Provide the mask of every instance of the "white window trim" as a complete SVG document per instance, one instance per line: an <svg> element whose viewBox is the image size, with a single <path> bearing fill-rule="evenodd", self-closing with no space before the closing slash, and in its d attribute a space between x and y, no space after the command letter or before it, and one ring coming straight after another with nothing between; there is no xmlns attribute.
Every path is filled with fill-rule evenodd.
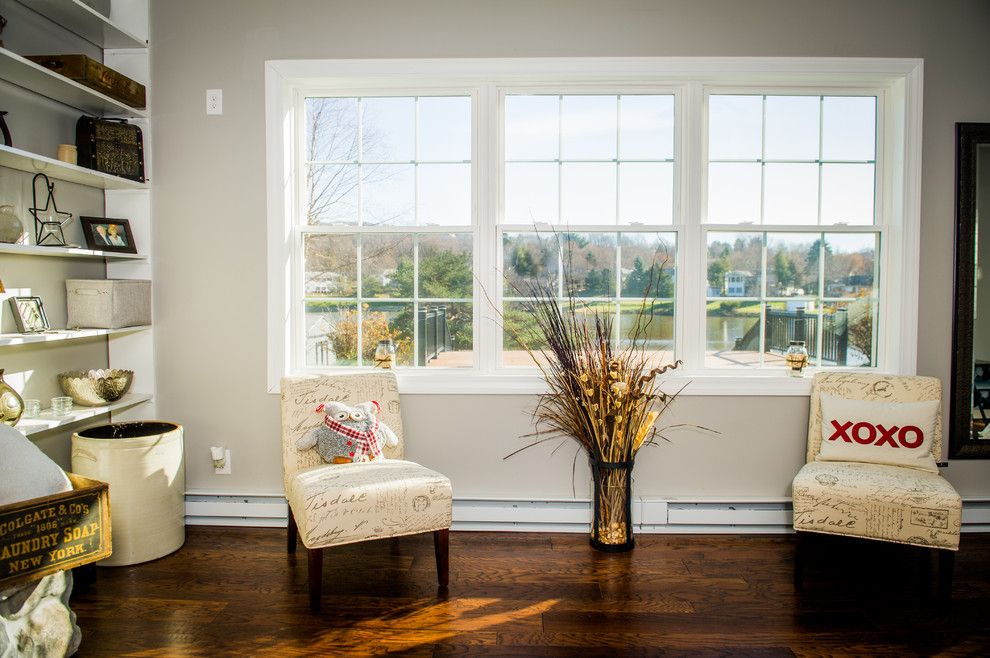
<svg viewBox="0 0 990 658"><path fill-rule="evenodd" d="M534 59L280 60L265 62L268 205L268 350L267 391L278 393L280 378L289 372L292 302L291 252L296 201L293 187L296 174L290 144L296 129L289 120L299 90L326 87L356 91L386 86L476 89L474 168L476 235L495 231L500 200L496 190L478 183L479 179L497 180L498 127L490 109L498 88L524 87L551 79L562 85L594 84L667 86L679 89L676 196L682 218L700 217L706 164L701 146L705 137L703 112L706 89L796 86L788 80L800 79L800 87L883 89L883 135L903 135L903 140L883 138L878 155L878 191L882 185L884 241L879 313L878 361L899 374L915 374L917 361L923 60L903 58L538 58ZM530 394L546 390L538 374L495 370L495 351L475 349L478 370L429 369L397 371L404 394ZM685 395L809 395L810 378L794 379L776 371L685 372L669 379L666 386ZM698 307L704 278L679 276L677 280L678 310L675 329L687 354L697 352ZM681 270L685 253L701 253L703 230L698 221L686 221L676 227ZM496 345L499 333L492 312L482 304L475 316L475 344ZM495 254L476 245L474 263L487 290L494 290Z"/></svg>

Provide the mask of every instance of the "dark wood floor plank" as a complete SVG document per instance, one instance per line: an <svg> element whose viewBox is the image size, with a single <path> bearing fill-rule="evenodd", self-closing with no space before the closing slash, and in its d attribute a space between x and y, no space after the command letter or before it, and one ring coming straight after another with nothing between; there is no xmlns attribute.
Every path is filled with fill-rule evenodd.
<svg viewBox="0 0 990 658"><path fill-rule="evenodd" d="M917 553L895 545L824 542L810 557L804 590L795 592L791 579L795 538L788 536L640 535L632 553L611 556L592 551L585 536L508 533L451 533L450 538L450 586L446 592L437 589L434 544L430 534L327 550L321 612L308 611L306 552L286 555L284 529L190 528L185 547L173 555L142 565L99 569L95 582L73 594L72 605L84 634L79 656L129 656L160 657L380 655L431 656L815 656L990 655L990 535L965 535L958 555L951 607L936 599L936 570Z"/></svg>

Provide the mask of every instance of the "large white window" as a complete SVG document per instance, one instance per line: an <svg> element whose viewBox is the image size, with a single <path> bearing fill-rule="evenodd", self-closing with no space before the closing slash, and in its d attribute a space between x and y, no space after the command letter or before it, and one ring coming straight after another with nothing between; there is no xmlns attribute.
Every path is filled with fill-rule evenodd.
<svg viewBox="0 0 990 658"><path fill-rule="evenodd" d="M875 368L888 372L913 372L916 346L920 64L912 60L745 60L729 75L726 60L471 60L384 62L269 62L270 385L285 373L371 367L378 340L393 340L403 372L428 389L456 391L522 381L532 364L523 347L541 347L523 305L538 282L587 309L611 315L616 343L644 339L658 362L682 359L695 380L729 382L732 377L762 375L761 382L783 381L783 354L792 340L804 340L815 368ZM441 371L449 387L429 385Z"/></svg>

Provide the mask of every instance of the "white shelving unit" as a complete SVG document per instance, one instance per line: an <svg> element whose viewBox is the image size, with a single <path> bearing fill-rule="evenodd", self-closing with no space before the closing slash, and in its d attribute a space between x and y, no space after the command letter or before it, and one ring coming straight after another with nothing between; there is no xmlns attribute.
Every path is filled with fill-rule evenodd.
<svg viewBox="0 0 990 658"><path fill-rule="evenodd" d="M12 147L0 145L0 165L33 174L43 173L54 179L75 183L105 190L148 190L147 184L96 171Z"/></svg>
<svg viewBox="0 0 990 658"><path fill-rule="evenodd" d="M80 248L64 247L56 247L0 243L0 254L59 257L107 260L147 260L148 256L144 254L134 254L92 250Z"/></svg>
<svg viewBox="0 0 990 658"><path fill-rule="evenodd" d="M105 414L130 408L151 400L152 396L148 394L127 394L123 398L108 405L95 407L88 407L74 406L70 414L63 416L54 416L49 408L43 411L37 418L23 418L14 428L27 436L70 426Z"/></svg>
<svg viewBox="0 0 990 658"><path fill-rule="evenodd" d="M0 78L53 100L77 109L84 113L93 115L132 118L144 118L148 116L146 110L134 108L46 68L4 48L0 48Z"/></svg>
<svg viewBox="0 0 990 658"><path fill-rule="evenodd" d="M109 18L103 16L79 0L20 0L22 4L29 7L70 31L80 36L103 49L116 49L147 48L148 44L147 40L133 33Z"/></svg>
<svg viewBox="0 0 990 658"><path fill-rule="evenodd" d="M70 329L54 330L42 333L10 333L0 334L0 347L79 340L97 337L101 337L147 330L152 327L149 325L112 329Z"/></svg>
<svg viewBox="0 0 990 658"><path fill-rule="evenodd" d="M0 166L31 174L44 173L52 179L74 183L103 191L105 216L128 219L141 254L130 254L64 247L39 247L35 245L0 245L0 255L104 260L108 277L151 279L151 222L150 185L65 163L51 157L12 147L0 146ZM98 339L106 340L108 367L133 369L137 374L132 392L119 401L103 407L78 407L67 417L55 417L47 410L39 418L25 419L16 427L27 435L59 429L109 413L140 409L142 415L155 415L153 394L155 378L153 331L150 326L115 329L59 330L42 334L0 334L0 349L11 350L21 346ZM22 5L51 21L53 34L66 30L103 49L103 61L109 67L148 86L150 71L148 40L140 34L148 32L150 0L114 0L110 18L104 17L80 0L16 0ZM45 68L7 49L0 48L0 80L20 87L50 102L78 110L80 114L133 120L145 133L146 176L151 157L149 148L150 110L131 107ZM26 228L33 237L33 224Z"/></svg>

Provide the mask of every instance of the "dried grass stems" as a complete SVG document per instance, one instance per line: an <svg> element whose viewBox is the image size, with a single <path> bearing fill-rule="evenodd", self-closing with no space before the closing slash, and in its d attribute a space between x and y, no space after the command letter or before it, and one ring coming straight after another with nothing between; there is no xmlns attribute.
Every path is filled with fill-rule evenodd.
<svg viewBox="0 0 990 658"><path fill-rule="evenodd" d="M525 449L562 436L574 438L593 460L606 463L631 462L642 445L654 443L658 431L655 424L680 392L669 394L660 389L658 377L682 364L679 360L661 367L651 367L646 340L652 322L656 288L670 257L658 250L655 256L649 284L643 295L634 330L617 345L613 312L600 309L601 304L583 303L570 285L561 300L555 286L545 278L536 277L515 288L524 301L521 308L535 320L538 331L536 338L547 347L534 350L526 339L504 322L506 329L536 362L550 391L541 396L534 414L537 430L528 436L541 438L505 457L510 457ZM571 265L569 253L564 266Z"/></svg>

